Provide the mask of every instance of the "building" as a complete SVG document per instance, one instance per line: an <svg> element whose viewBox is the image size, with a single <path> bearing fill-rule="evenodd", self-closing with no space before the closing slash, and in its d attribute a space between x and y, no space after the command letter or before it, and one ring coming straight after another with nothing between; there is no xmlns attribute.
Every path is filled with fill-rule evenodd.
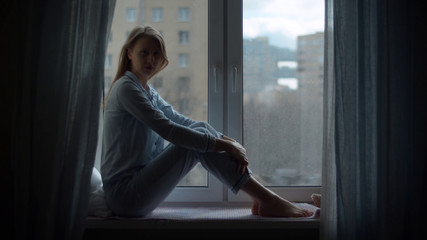
<svg viewBox="0 0 427 240"><path fill-rule="evenodd" d="M131 30L137 25L151 25L163 34L166 44L166 49L170 64L150 81L151 86L155 88L166 101L173 105L176 110L194 119L207 121L208 81L208 1L192 0L121 0L117 2L107 48L105 67L105 84L107 92L116 73L121 48Z"/></svg>
<svg viewBox="0 0 427 240"><path fill-rule="evenodd" d="M324 62L324 32L316 33L297 37L297 52L296 56L298 65L297 70L298 87L301 101L301 141L300 160L302 175L311 176L313 182L318 181L317 184L320 184L320 171L321 167L323 126L323 84Z"/></svg>
<svg viewBox="0 0 427 240"><path fill-rule="evenodd" d="M258 37L251 39L244 39L243 46L243 52L244 78L245 84L244 82L245 93L249 93L258 92L259 90L269 86L273 86L277 84L277 80L274 74L277 69L277 57L273 55L271 46L269 43L269 37Z"/></svg>

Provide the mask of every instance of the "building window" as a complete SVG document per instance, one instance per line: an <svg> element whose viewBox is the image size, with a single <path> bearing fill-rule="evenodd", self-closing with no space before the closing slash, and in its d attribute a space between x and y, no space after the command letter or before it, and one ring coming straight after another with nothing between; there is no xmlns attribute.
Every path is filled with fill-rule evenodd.
<svg viewBox="0 0 427 240"><path fill-rule="evenodd" d="M109 69L112 68L112 54L107 54L105 60L105 69Z"/></svg>
<svg viewBox="0 0 427 240"><path fill-rule="evenodd" d="M163 21L163 9L161 8L153 8L152 11L152 21L155 22L159 22Z"/></svg>
<svg viewBox="0 0 427 240"><path fill-rule="evenodd" d="M153 80L152 84L154 89L156 89L157 92L161 92L163 88L163 78L161 77L155 77Z"/></svg>
<svg viewBox="0 0 427 240"><path fill-rule="evenodd" d="M179 21L184 22L188 22L190 19L190 13L189 8L185 7L181 7L183 8L179 8L179 10L178 17Z"/></svg>
<svg viewBox="0 0 427 240"><path fill-rule="evenodd" d="M189 65L189 55L187 54L179 54L178 58L179 64L178 62L179 66L179 67L183 68L187 68Z"/></svg>
<svg viewBox="0 0 427 240"><path fill-rule="evenodd" d="M187 31L179 31L179 44L184 45L188 44L189 42L189 32Z"/></svg>
<svg viewBox="0 0 427 240"><path fill-rule="evenodd" d="M111 45L112 43L112 33L111 31L108 37L108 45Z"/></svg>
<svg viewBox="0 0 427 240"><path fill-rule="evenodd" d="M129 22L136 22L137 20L137 9L135 8L127 8L126 11L126 21Z"/></svg>

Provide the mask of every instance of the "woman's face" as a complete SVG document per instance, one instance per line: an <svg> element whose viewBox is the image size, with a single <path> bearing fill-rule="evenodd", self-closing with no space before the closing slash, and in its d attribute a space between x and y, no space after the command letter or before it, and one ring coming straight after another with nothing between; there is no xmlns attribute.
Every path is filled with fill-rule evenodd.
<svg viewBox="0 0 427 240"><path fill-rule="evenodd" d="M142 81L148 81L157 68L162 57L159 42L149 37L142 37L137 39L132 49L128 49L127 55L130 60L131 64L131 71Z"/></svg>

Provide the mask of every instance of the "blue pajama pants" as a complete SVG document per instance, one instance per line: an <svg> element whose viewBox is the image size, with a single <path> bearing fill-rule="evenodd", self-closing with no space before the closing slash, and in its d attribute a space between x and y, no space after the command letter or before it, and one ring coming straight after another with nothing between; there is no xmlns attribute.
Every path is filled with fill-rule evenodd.
<svg viewBox="0 0 427 240"><path fill-rule="evenodd" d="M113 183L104 185L104 189L108 206L116 215L130 217L144 216L150 213L171 193L182 178L199 162L209 172L215 176L235 193L250 179L250 172L246 172L242 175L237 170L237 161L231 159L229 155L225 152L212 152L202 153L182 148L172 144L169 144L162 153L161 153L149 164L136 170L132 176L118 180ZM198 131L207 132L219 138L220 134L208 124L201 122L189 126Z"/></svg>

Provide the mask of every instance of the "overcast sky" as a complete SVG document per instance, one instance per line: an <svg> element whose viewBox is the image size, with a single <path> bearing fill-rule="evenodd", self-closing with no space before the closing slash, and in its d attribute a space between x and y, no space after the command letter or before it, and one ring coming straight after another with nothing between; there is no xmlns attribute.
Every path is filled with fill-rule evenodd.
<svg viewBox="0 0 427 240"><path fill-rule="evenodd" d="M301 35L310 34L315 32L324 31L324 0L243 0L243 34L244 38L253 38L259 36L265 36L269 37L271 45L296 49L296 36Z"/></svg>

